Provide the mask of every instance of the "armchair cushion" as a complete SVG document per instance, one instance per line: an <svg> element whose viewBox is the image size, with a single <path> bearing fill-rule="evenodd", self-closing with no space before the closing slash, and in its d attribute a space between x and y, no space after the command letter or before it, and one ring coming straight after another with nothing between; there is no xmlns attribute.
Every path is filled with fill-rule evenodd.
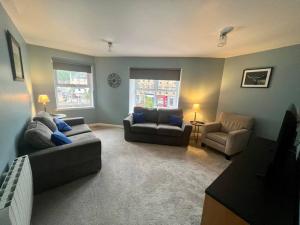
<svg viewBox="0 0 300 225"><path fill-rule="evenodd" d="M209 139L217 142L223 145L226 145L226 141L227 141L229 135L228 133L220 132L209 132L211 133L207 133L206 136Z"/></svg>
<svg viewBox="0 0 300 225"><path fill-rule="evenodd" d="M63 145L65 144L69 144L73 142L66 136L62 133L59 131L57 130L55 131L51 134L51 141L57 146Z"/></svg>
<svg viewBox="0 0 300 225"><path fill-rule="evenodd" d="M172 125L162 124L160 124L158 125L157 134L161 135L172 136L181 136L183 133L183 129L180 127Z"/></svg>
<svg viewBox="0 0 300 225"><path fill-rule="evenodd" d="M133 122L136 123L143 123L147 122L145 120L145 116L143 112L136 112L138 113L134 113L132 114L133 118Z"/></svg>
<svg viewBox="0 0 300 225"><path fill-rule="evenodd" d="M65 121L58 118L56 118L54 117L53 119L57 127L60 132L69 131L73 129L65 122Z"/></svg>
<svg viewBox="0 0 300 225"><path fill-rule="evenodd" d="M155 123L136 123L138 124L133 124L131 127L131 131L135 133L153 134L155 134L157 133L157 124Z"/></svg>

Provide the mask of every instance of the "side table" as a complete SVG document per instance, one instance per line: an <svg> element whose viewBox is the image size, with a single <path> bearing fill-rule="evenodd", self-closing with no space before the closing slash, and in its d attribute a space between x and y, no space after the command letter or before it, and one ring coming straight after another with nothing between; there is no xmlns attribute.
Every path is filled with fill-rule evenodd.
<svg viewBox="0 0 300 225"><path fill-rule="evenodd" d="M200 127L202 127L205 123L201 121L190 121L190 124L193 126L195 142L197 145L200 135L201 137Z"/></svg>

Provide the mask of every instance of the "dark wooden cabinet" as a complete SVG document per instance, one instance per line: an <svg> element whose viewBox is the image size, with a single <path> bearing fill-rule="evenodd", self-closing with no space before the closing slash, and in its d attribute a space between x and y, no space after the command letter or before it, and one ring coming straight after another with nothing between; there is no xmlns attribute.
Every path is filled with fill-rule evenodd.
<svg viewBox="0 0 300 225"><path fill-rule="evenodd" d="M206 189L206 193L202 217L201 225L295 225L299 225L299 190L298 185L299 177L296 157L294 151L289 151L286 158L281 166L280 173L273 176L263 176L263 173L270 163L274 155L275 142L261 138L253 138L247 149L235 159L229 167Z"/></svg>

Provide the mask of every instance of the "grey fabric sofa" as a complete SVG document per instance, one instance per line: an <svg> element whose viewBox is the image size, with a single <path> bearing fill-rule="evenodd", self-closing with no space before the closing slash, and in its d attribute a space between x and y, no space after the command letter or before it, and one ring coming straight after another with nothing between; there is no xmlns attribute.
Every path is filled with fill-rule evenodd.
<svg viewBox="0 0 300 225"><path fill-rule="evenodd" d="M189 143L189 139L192 129L192 125L183 123L181 127L170 125L168 123L168 117L171 115L176 115L183 118L183 113L181 109L174 109L170 110L164 109L148 109L140 107L135 107L133 112L143 112L145 117L145 123L133 123L133 118L132 114L131 114L123 120L124 130L124 136L126 141L131 141L170 145L181 146L187 146Z"/></svg>
<svg viewBox="0 0 300 225"><path fill-rule="evenodd" d="M254 119L248 116L241 115L230 113L222 112L216 122L206 123L203 127L203 132L201 138L203 143L215 149L220 151L225 154L228 160L233 155L244 150L248 143L254 123Z"/></svg>
<svg viewBox="0 0 300 225"><path fill-rule="evenodd" d="M48 114L44 112L40 112L28 125L24 135L27 146L26 150L29 157L32 169L34 188L34 193L39 193L43 191L63 184L71 181L77 178L99 171L101 168L101 141L94 134L88 126L84 123L84 119L80 117L76 118L69 118L64 120L72 127L72 130L64 133L72 140L72 143L58 146L55 146L51 141L51 137L54 127L49 128L44 120L48 120L49 124L53 118Z"/></svg>

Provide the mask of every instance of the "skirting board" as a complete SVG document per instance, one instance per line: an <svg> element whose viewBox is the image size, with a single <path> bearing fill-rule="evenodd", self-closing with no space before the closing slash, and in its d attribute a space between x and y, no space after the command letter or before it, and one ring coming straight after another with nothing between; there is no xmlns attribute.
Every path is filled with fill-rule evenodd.
<svg viewBox="0 0 300 225"><path fill-rule="evenodd" d="M123 125L110 124L104 123L93 123L88 125L91 127L100 127L98 126L110 127L123 128Z"/></svg>

